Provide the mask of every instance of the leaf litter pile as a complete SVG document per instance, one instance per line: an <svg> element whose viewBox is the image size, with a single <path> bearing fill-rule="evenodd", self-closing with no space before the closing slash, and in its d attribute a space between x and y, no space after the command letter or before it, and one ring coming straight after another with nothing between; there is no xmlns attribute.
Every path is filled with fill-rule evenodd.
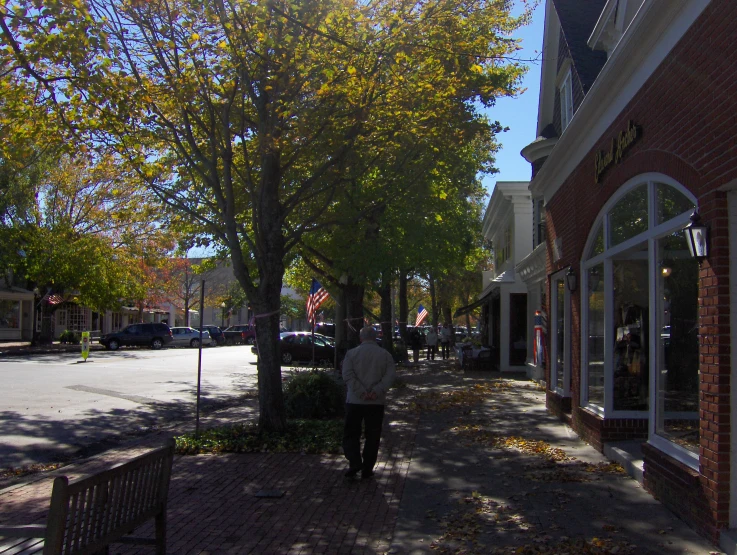
<svg viewBox="0 0 737 555"><path fill-rule="evenodd" d="M475 491L468 495L463 495L455 509L440 519L434 511L428 511L425 517L437 522L441 535L432 542L431 548L435 553L460 555L487 554L546 554L550 555L583 554L627 555L637 553L637 546L623 539L605 537L581 537L553 536L544 532L534 523L528 521L521 510L515 508L510 497L509 502L501 502ZM478 416L468 416L471 410L463 410L464 416L460 416L448 431L456 436L464 446L502 449L536 457L539 461L519 466L525 480L543 482L585 482L607 474L624 475L624 469L617 463L586 463L569 456L563 449L557 448L544 441L514 435L506 436L491 431L485 426L492 423L480 421ZM511 393L514 387L508 382L497 380L460 389L424 392L416 395L412 405L414 411L437 412L458 409L469 409L485 401L494 393ZM602 530L604 536L620 531L606 524ZM549 531L561 529L553 524Z"/></svg>
<svg viewBox="0 0 737 555"><path fill-rule="evenodd" d="M541 533L511 504L500 503L475 491L469 495L463 496L458 502L457 508L441 519L432 511L426 512L426 518L436 521L443 533L431 543L430 547L434 552L445 555L510 554L529 555L538 554L543 555L590 554L629 555L637 552L637 546L625 541L620 541L608 538L570 538L563 536L557 538ZM524 538L525 543L512 546L493 546L483 541L483 536L491 529L499 533Z"/></svg>
<svg viewBox="0 0 737 555"><path fill-rule="evenodd" d="M501 380L495 380L489 382L456 389L451 389L444 391L425 391L417 394L414 399L411 408L418 411L425 412L438 412L458 408L465 408L477 405L489 398L490 395L502 390L512 390L511 383Z"/></svg>

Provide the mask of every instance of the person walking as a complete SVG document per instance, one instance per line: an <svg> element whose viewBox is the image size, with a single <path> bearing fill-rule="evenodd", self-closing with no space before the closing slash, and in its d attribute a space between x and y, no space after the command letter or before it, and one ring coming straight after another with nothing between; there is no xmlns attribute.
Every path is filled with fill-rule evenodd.
<svg viewBox="0 0 737 555"><path fill-rule="evenodd" d="M344 454L349 463L349 469L343 474L348 478L354 478L360 470L362 479L371 478L378 455L387 392L394 380L396 371L394 360L390 353L376 343L376 331L370 326L365 326L359 333L361 344L347 352L342 367L342 376L347 388L343 445ZM360 443L363 424L365 438L363 452Z"/></svg>
<svg viewBox="0 0 737 555"><path fill-rule="evenodd" d="M433 360L437 352L438 336L434 326L431 327L426 335L427 353L427 360Z"/></svg>
<svg viewBox="0 0 737 555"><path fill-rule="evenodd" d="M440 340L442 356L442 359L445 360L450 358L451 331L449 327L447 321L443 326L440 332Z"/></svg>
<svg viewBox="0 0 737 555"><path fill-rule="evenodd" d="M421 347L422 341L422 337L420 332L417 327L413 327L409 334L409 343L411 348L413 352L413 360L416 364L419 360L419 354Z"/></svg>

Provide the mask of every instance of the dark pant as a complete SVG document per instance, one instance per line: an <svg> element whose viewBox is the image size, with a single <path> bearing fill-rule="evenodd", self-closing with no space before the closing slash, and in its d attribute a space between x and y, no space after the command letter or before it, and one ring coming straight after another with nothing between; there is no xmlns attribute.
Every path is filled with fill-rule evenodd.
<svg viewBox="0 0 737 555"><path fill-rule="evenodd" d="M428 345L427 348L427 359L430 360L434 360L435 355L437 351L437 346L435 345Z"/></svg>
<svg viewBox="0 0 737 555"><path fill-rule="evenodd" d="M384 415L384 405L375 405L346 403L345 414L345 421L343 441L343 448L345 456L348 460L350 469L361 470L368 472L372 471L377 460ZM364 423L364 430L365 440L362 456L360 446L362 423Z"/></svg>
<svg viewBox="0 0 737 555"><path fill-rule="evenodd" d="M445 360L450 358L450 343L448 342L442 342L441 345L442 358Z"/></svg>

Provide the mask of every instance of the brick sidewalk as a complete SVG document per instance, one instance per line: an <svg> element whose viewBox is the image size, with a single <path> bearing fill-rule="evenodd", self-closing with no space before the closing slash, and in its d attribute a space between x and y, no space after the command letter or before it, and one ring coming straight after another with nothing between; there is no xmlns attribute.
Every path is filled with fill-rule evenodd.
<svg viewBox="0 0 737 555"><path fill-rule="evenodd" d="M177 554L200 553L271 553L288 554L311 553L383 553L389 549L411 457L418 420L417 415L402 409L403 404L392 403L388 408L375 478L370 480L347 480L342 476L347 464L341 455L263 454L237 454L177 456L174 463L169 496L167 526L168 552ZM163 433L131 448L106 453L85 463L64 468L33 482L0 490L0 524L45 523L53 476L63 474L74 478L111 465L122 458L129 459L150 446L163 442ZM109 552L116 554L152 553L152 548L114 545ZM147 524L136 533L140 536L153 536L153 524ZM261 497L256 494L282 491L282 498ZM395 398L403 393L393 392Z"/></svg>
<svg viewBox="0 0 737 555"><path fill-rule="evenodd" d="M341 455L265 454L180 455L175 459L168 505L168 552L174 554L258 553L280 555L323 553L386 554L464 553L482 555L490 553L604 553L662 555L719 553L624 474L609 469L606 459L545 410L545 393L531 381L498 374L459 372L454 363L437 361L398 369L407 387L391 390L376 477L366 481L343 479L346 463ZM0 524L44 523L53 475L0 491ZM78 476L132 457L182 429L152 435L122 450L113 451L52 473ZM253 419L256 414L254 403L212 415L203 426ZM112 545L111 554L153 554L152 549ZM136 535L153 535L153 525L146 524ZM494 440L515 440L511 447ZM282 491L281 497L258 496ZM540 455L555 452L556 460Z"/></svg>

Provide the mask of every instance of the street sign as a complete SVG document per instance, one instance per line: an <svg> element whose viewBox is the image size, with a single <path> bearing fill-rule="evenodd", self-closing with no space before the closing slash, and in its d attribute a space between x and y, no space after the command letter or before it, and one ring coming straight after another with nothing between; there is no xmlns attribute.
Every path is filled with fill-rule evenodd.
<svg viewBox="0 0 737 555"><path fill-rule="evenodd" d="M88 357L90 349L90 331L83 331L81 339L81 350L82 358L86 361Z"/></svg>

